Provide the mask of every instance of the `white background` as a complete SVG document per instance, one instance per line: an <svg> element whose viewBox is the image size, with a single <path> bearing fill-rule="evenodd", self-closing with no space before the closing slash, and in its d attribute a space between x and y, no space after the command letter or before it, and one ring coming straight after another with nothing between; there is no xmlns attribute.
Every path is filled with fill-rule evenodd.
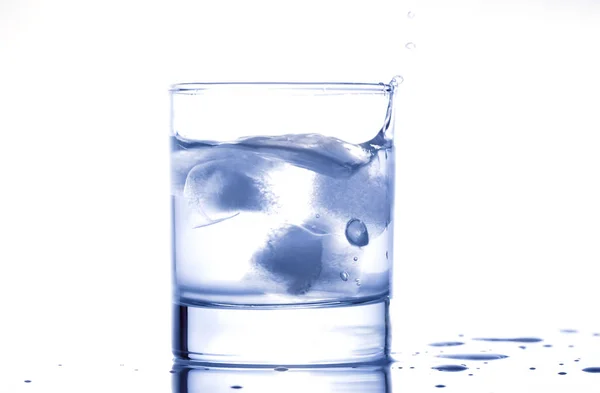
<svg viewBox="0 0 600 393"><path fill-rule="evenodd" d="M4 358L16 361L34 358L63 361L89 355L100 361L170 361L170 278L167 132L169 83L188 81L389 81L393 75L403 74L397 130L398 182L395 265L394 346L398 349L416 337L439 338L470 331L529 334L565 327L600 331L598 270L600 247L600 4L591 0L505 1L395 1L346 2L206 1L0 1L0 239L0 345Z"/></svg>

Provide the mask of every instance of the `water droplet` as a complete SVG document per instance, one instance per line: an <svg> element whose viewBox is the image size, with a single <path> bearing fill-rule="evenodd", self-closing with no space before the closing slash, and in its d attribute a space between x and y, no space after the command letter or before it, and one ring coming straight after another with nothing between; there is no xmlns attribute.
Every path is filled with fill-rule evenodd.
<svg viewBox="0 0 600 393"><path fill-rule="evenodd" d="M535 369L537 368L533 367L528 368L531 370L537 370Z"/></svg>
<svg viewBox="0 0 600 393"><path fill-rule="evenodd" d="M568 373L564 372L560 372L557 374L561 375L565 375Z"/></svg>
<svg viewBox="0 0 600 393"><path fill-rule="evenodd" d="M316 214L316 217L317 219L320 218L320 214Z"/></svg>
<svg viewBox="0 0 600 393"><path fill-rule="evenodd" d="M570 345L567 347L572 348L574 347L574 345Z"/></svg>
<svg viewBox="0 0 600 393"><path fill-rule="evenodd" d="M62 367L62 364L58 364L59 367Z"/></svg>
<svg viewBox="0 0 600 393"><path fill-rule="evenodd" d="M358 257L354 257L353 259L355 262L358 261Z"/></svg>
<svg viewBox="0 0 600 393"><path fill-rule="evenodd" d="M464 334L459 334L458 337L464 337Z"/></svg>
<svg viewBox="0 0 600 393"><path fill-rule="evenodd" d="M548 348L553 346L551 344L547 344L543 346L546 347Z"/></svg>
<svg viewBox="0 0 600 393"><path fill-rule="evenodd" d="M442 358L461 360L472 360L477 361L494 360L503 359L508 357L507 355L497 354L446 354L442 355L437 355L437 357Z"/></svg>
<svg viewBox="0 0 600 393"><path fill-rule="evenodd" d="M526 349L526 346L519 346L520 349Z"/></svg>
<svg viewBox="0 0 600 393"><path fill-rule="evenodd" d="M340 273L340 277L343 281L347 281L349 277L348 273L344 271Z"/></svg>
<svg viewBox="0 0 600 393"><path fill-rule="evenodd" d="M349 220L347 224L345 233L346 237L350 244L361 247L366 246L369 242L368 232L365 224L361 221L354 218Z"/></svg>
<svg viewBox="0 0 600 393"><path fill-rule="evenodd" d="M431 367L434 369L445 372L458 372L467 370L468 368L464 366L460 365L443 365L439 366Z"/></svg>
<svg viewBox="0 0 600 393"><path fill-rule="evenodd" d="M565 364L563 363L559 363L560 366L563 366Z"/></svg>
<svg viewBox="0 0 600 393"><path fill-rule="evenodd" d="M169 373L175 373L175 371L174 370L170 370Z"/></svg>
<svg viewBox="0 0 600 393"><path fill-rule="evenodd" d="M390 259L388 257L388 251L386 251L385 255L386 259Z"/></svg>
<svg viewBox="0 0 600 393"><path fill-rule="evenodd" d="M416 48L416 45L412 42L408 42L407 44L406 42L405 48L411 50Z"/></svg>
<svg viewBox="0 0 600 393"><path fill-rule="evenodd" d="M436 388L445 388L445 385L435 385Z"/></svg>
<svg viewBox="0 0 600 393"><path fill-rule="evenodd" d="M359 286L361 285L361 281L358 277L355 281L356 285Z"/></svg>
<svg viewBox="0 0 600 393"><path fill-rule="evenodd" d="M474 338L472 339L477 341L496 342L505 342L526 343L535 343L543 341L543 339L534 337L519 337L517 338Z"/></svg>
<svg viewBox="0 0 600 393"><path fill-rule="evenodd" d="M575 359L574 362L578 362L581 360L579 359Z"/></svg>
<svg viewBox="0 0 600 393"><path fill-rule="evenodd" d="M578 331L574 329L561 329L560 332L563 333L577 333Z"/></svg>
<svg viewBox="0 0 600 393"><path fill-rule="evenodd" d="M582 371L590 373L600 373L600 367L591 367L587 368L584 368Z"/></svg>
<svg viewBox="0 0 600 393"><path fill-rule="evenodd" d="M238 385L234 385L229 388L233 389L242 389L242 386Z"/></svg>
<svg viewBox="0 0 600 393"><path fill-rule="evenodd" d="M594 333L593 336L600 337L600 333Z"/></svg>
<svg viewBox="0 0 600 393"><path fill-rule="evenodd" d="M464 342L453 341L450 341L446 342L439 342L431 343L428 345L435 347L442 347L457 346L464 345Z"/></svg>
<svg viewBox="0 0 600 393"><path fill-rule="evenodd" d="M411 11L410 10L407 14L407 16L409 19L413 19L415 16L415 14Z"/></svg>
<svg viewBox="0 0 600 393"><path fill-rule="evenodd" d="M24 380L25 383L31 383L31 380Z"/></svg>
<svg viewBox="0 0 600 393"><path fill-rule="evenodd" d="M410 369L414 369L416 367L412 366L411 365Z"/></svg>
<svg viewBox="0 0 600 393"><path fill-rule="evenodd" d="M274 370L279 372L283 372L288 371L288 368L282 367L276 367Z"/></svg>
<svg viewBox="0 0 600 393"><path fill-rule="evenodd" d="M473 376L473 374L468 374L468 376Z"/></svg>
<svg viewBox="0 0 600 393"><path fill-rule="evenodd" d="M397 75L393 77L389 84L394 88L398 86L398 85L403 83L403 77L399 75Z"/></svg>

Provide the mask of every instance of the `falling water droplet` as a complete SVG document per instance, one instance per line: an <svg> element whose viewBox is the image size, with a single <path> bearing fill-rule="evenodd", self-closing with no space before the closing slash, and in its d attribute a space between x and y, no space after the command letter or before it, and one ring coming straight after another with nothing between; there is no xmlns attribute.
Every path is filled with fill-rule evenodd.
<svg viewBox="0 0 600 393"><path fill-rule="evenodd" d="M24 380L25 383L31 383L31 380Z"/></svg>
<svg viewBox="0 0 600 393"><path fill-rule="evenodd" d="M411 50L416 48L416 45L412 42L408 42L407 44L406 42L405 48Z"/></svg>
<svg viewBox="0 0 600 393"><path fill-rule="evenodd" d="M559 372L558 375L565 375L568 373L564 372Z"/></svg>
<svg viewBox="0 0 600 393"><path fill-rule="evenodd" d="M442 384L438 385L435 385L436 388L445 388L445 385L440 385Z"/></svg>
<svg viewBox="0 0 600 393"><path fill-rule="evenodd" d="M533 367L528 368L531 370L537 370L535 369L537 368Z"/></svg>
<svg viewBox="0 0 600 393"><path fill-rule="evenodd" d="M355 281L356 285L359 286L361 285L361 281L358 277Z"/></svg>
<svg viewBox="0 0 600 393"><path fill-rule="evenodd" d="M320 218L320 214L316 214L316 217L317 219Z"/></svg>
<svg viewBox="0 0 600 393"><path fill-rule="evenodd" d="M343 281L347 281L349 277L348 273L344 271L340 273L340 277Z"/></svg>
<svg viewBox="0 0 600 393"><path fill-rule="evenodd" d="M238 385L234 385L229 388L233 389L242 389L242 386Z"/></svg>
<svg viewBox="0 0 600 393"><path fill-rule="evenodd" d="M407 14L407 16L410 20L411 19L415 17L415 14L411 11L410 10Z"/></svg>
<svg viewBox="0 0 600 393"><path fill-rule="evenodd" d="M288 371L288 368L282 367L276 367L274 370L279 372L283 372Z"/></svg>
<svg viewBox="0 0 600 393"><path fill-rule="evenodd" d="M547 348L548 348L553 346L551 344L547 344L543 346Z"/></svg>
<svg viewBox="0 0 600 393"><path fill-rule="evenodd" d="M390 259L388 257L388 251L386 251L385 255L386 259Z"/></svg>
<svg viewBox="0 0 600 393"><path fill-rule="evenodd" d="M369 238L367 229L365 224L359 219L354 218L349 220L347 224L345 233L346 237L350 244L361 247L366 246L369 242Z"/></svg>
<svg viewBox="0 0 600 393"><path fill-rule="evenodd" d="M358 257L354 257L353 259L355 262L358 261Z"/></svg>

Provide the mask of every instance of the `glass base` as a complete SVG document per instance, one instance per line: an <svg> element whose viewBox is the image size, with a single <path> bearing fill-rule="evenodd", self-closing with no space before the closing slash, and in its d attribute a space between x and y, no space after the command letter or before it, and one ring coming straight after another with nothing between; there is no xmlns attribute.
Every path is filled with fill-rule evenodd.
<svg viewBox="0 0 600 393"><path fill-rule="evenodd" d="M389 345L389 298L385 297L374 301L334 306L308 307L289 306L271 307L239 307L193 306L174 304L173 352L177 359L186 361L217 364L278 366L289 365L327 365L377 362L387 360Z"/></svg>

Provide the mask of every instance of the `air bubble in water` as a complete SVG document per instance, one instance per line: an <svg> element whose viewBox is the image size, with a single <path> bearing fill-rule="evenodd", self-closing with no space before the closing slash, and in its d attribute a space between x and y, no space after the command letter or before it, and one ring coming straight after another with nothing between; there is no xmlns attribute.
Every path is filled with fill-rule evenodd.
<svg viewBox="0 0 600 393"><path fill-rule="evenodd" d="M340 277L343 281L347 281L349 277L348 273L344 271L340 273Z"/></svg>
<svg viewBox="0 0 600 393"><path fill-rule="evenodd" d="M408 42L407 44L406 42L405 48L411 50L416 48L416 45L412 42Z"/></svg>
<svg viewBox="0 0 600 393"><path fill-rule="evenodd" d="M354 218L349 220L347 224L345 233L346 237L350 244L361 247L366 246L369 242L369 238L367 229L365 224L359 219Z"/></svg>

